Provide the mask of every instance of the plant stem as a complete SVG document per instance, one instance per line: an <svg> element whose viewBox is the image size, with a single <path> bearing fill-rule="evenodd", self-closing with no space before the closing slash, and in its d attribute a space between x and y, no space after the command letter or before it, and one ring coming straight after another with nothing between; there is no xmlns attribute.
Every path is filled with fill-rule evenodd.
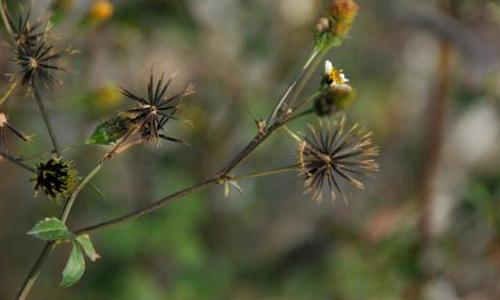
<svg viewBox="0 0 500 300"><path fill-rule="evenodd" d="M18 300L24 300L29 294L33 286L36 281L42 267L44 263L55 246L55 244L52 240L51 242L47 242L38 257L31 269L20 290L16 298ZM96 166L88 175L83 178L68 199L61 214L60 219L65 224L72 208L75 200L78 195L81 191L100 170L102 166L102 162Z"/></svg>
<svg viewBox="0 0 500 300"><path fill-rule="evenodd" d="M293 90L297 84L300 87L294 92L295 97L301 92L304 87L306 82L310 79L310 75L315 71L310 67L323 52L324 52L320 50L314 49L311 54L294 81L292 82L276 105L266 123L270 126L274 123L279 112L282 108L286 100Z"/></svg>
<svg viewBox="0 0 500 300"><path fill-rule="evenodd" d="M28 165L22 162L23 161L19 158L17 158L0 149L0 156L1 156L6 159L24 169L33 173L36 173L36 170Z"/></svg>
<svg viewBox="0 0 500 300"><path fill-rule="evenodd" d="M275 169L272 170L255 172L243 175L241 175L229 176L229 180L233 181L237 181L245 179L251 179L255 178L280 174L297 170L299 164L289 166Z"/></svg>
<svg viewBox="0 0 500 300"><path fill-rule="evenodd" d="M0 98L0 107L7 101L10 96L14 91L18 85L17 81L12 81L9 86L6 92L2 98Z"/></svg>
<svg viewBox="0 0 500 300"><path fill-rule="evenodd" d="M13 39L13 40L15 44L15 40L13 28L11 26L8 19L8 11L7 6L5 0L0 0L0 12L2 16L2 19L4 23L4 25L10 37Z"/></svg>
<svg viewBox="0 0 500 300"><path fill-rule="evenodd" d="M161 199L147 207L128 214L111 220L83 228L75 231L75 234L79 235L85 233L89 233L101 229L133 220L139 217L157 210L162 207L188 195L205 190L212 186L224 183L227 180L237 181L238 180L254 178L273 175L292 171L296 169L298 165L294 165L268 171L260 172L256 172L244 175L232 176L225 176L213 177L201 183L172 194Z"/></svg>
<svg viewBox="0 0 500 300"><path fill-rule="evenodd" d="M79 235L84 233L88 233L96 230L101 229L133 220L139 217L152 212L172 202L186 196L206 189L210 187L218 184L223 181L223 179L214 177L201 183L167 196L155 202L147 207L114 219L83 228L75 231L74 230L75 234Z"/></svg>
<svg viewBox="0 0 500 300"><path fill-rule="evenodd" d="M38 277L41 268L44 262L45 262L54 246L54 242L47 242L41 252L31 269L18 294L16 297L16 300L25 300L29 294Z"/></svg>
<svg viewBox="0 0 500 300"><path fill-rule="evenodd" d="M325 54L329 51L325 50L322 51L318 50L317 49L318 55L313 58L315 59L311 61L311 64L307 71L304 75L303 80L300 81L297 85L297 87L295 91L292 95L290 99L289 103L292 104L296 101L300 94L304 89L306 85L309 81L316 70L318 65L321 61ZM294 110L298 108L299 106L308 101L304 101L297 105L292 108Z"/></svg>
<svg viewBox="0 0 500 300"><path fill-rule="evenodd" d="M67 219L72 208L75 200L77 196L81 191L90 181L101 169L102 167L102 163L99 163L87 176L83 178L79 184L72 193L70 197L67 201L60 219L63 223L66 223Z"/></svg>
<svg viewBox="0 0 500 300"><path fill-rule="evenodd" d="M61 156L60 150L54 131L51 121L41 96L39 88L37 84L33 85L34 94L34 98L35 98L42 116L51 140L54 150L58 156Z"/></svg>
<svg viewBox="0 0 500 300"><path fill-rule="evenodd" d="M11 130L11 132L15 134L18 137L24 141L27 142L30 140L28 136L27 136L23 133L10 124L11 123L5 122L4 125Z"/></svg>

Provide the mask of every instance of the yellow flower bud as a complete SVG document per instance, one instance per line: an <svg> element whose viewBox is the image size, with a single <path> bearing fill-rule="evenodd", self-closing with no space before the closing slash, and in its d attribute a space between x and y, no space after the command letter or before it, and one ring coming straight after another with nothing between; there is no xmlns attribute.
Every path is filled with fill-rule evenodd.
<svg viewBox="0 0 500 300"><path fill-rule="evenodd" d="M96 0L91 7L89 12L89 16L92 21L105 21L112 17L112 16L114 12L114 7L112 3L111 3L107 0Z"/></svg>
<svg viewBox="0 0 500 300"><path fill-rule="evenodd" d="M330 9L330 13L335 22L331 29L334 36L345 37L348 33L351 27L358 10L358 5L352 0L335 0L332 5Z"/></svg>
<svg viewBox="0 0 500 300"><path fill-rule="evenodd" d="M352 22L355 17L357 14L358 9L358 5L352 0L335 0L332 4L330 11L331 15L338 21L347 22Z"/></svg>

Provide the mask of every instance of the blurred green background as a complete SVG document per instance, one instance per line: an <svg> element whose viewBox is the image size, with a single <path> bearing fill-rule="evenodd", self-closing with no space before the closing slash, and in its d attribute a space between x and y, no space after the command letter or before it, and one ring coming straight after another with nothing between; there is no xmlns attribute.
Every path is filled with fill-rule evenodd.
<svg viewBox="0 0 500 300"><path fill-rule="evenodd" d="M451 0L452 13L441 8L442 1L393 1L359 0L360 11L347 42L326 56L344 69L359 97L347 112L348 119L373 130L375 143L381 147L381 172L368 180L366 191L348 190L349 204L325 201L318 205L308 200L295 173L241 182L244 195L235 192L225 199L222 186L191 196L144 218L91 235L102 259L88 265L83 279L71 289L59 288L60 274L68 254L68 247L59 247L44 268L30 299L327 299L410 299L425 273L425 299L500 299L500 6L498 1L476 0ZM182 123L168 125L168 132L189 142L191 147L164 142L160 148L139 146L111 161L93 182L105 195L104 200L89 188L82 193L70 217L69 226L74 229L137 209L164 195L196 183L221 168L255 133L255 125L248 111L264 119L300 68L312 47L311 29L329 1L306 0L115 0L109 15L95 11L96 1L82 0L31 1L33 16L44 16L51 7L55 9L54 39L62 48L69 44L82 52L64 61L72 71L61 76L64 84L48 94L50 110L67 157L74 159L82 175L90 170L107 149L83 144L98 122L129 105L117 92L119 85L143 94L151 67L156 73L177 74L171 92L193 82L198 92L189 97L181 116L192 121L192 126ZM38 219L59 214L61 207L50 202L42 195L35 199L29 173L5 161L0 162L0 299L12 299L43 244L25 234ZM440 49L445 39L451 46L443 125L442 151L430 184L429 242L423 255L418 231L423 185L433 150L431 140L436 94L440 81ZM12 135L7 137L9 151L36 160L51 147L33 99L18 91L2 108L16 127L35 136L33 144L19 143ZM296 146L286 133L278 133L235 172L239 174L288 165L296 160ZM0 48L0 74L15 72L7 46ZM307 90L312 93L320 80L319 70ZM294 124L293 129L304 130L305 122ZM2 77L1 92L7 88L7 77ZM18 1L7 1L14 10Z"/></svg>

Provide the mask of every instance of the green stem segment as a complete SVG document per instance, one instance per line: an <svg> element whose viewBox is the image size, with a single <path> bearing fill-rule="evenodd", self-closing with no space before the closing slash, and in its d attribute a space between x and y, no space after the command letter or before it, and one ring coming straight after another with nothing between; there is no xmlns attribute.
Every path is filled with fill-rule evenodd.
<svg viewBox="0 0 500 300"><path fill-rule="evenodd" d="M41 96L39 88L37 84L34 84L33 88L34 92L34 97L37 103L45 124L51 140L54 150L58 156L61 156L61 154L58 142L49 116L47 111L43 100Z"/></svg>
<svg viewBox="0 0 500 300"><path fill-rule="evenodd" d="M11 26L9 21L8 20L8 11L7 6L5 0L0 0L0 11L4 25L9 35L13 40L15 42L14 32L12 27Z"/></svg>
<svg viewBox="0 0 500 300"><path fill-rule="evenodd" d="M297 164L289 166L275 169L272 169L274 170L255 172L243 175L229 176L229 180L233 181L237 181L246 179L250 179L279 174L295 171L300 166Z"/></svg>
<svg viewBox="0 0 500 300"><path fill-rule="evenodd" d="M314 71L314 69L310 65L314 65L318 58L322 57L324 52L320 50L314 49L311 54L294 81L292 82L278 102L270 116L267 121L267 123L270 127L275 122L278 115L285 104L287 99L293 91L294 93L292 100L298 96L305 86L305 85ZM296 85L299 88L295 89Z"/></svg>
<svg viewBox="0 0 500 300"><path fill-rule="evenodd" d="M55 242L51 241L52 242L47 242L38 257L31 269L18 294L16 298L18 300L22 300L26 299L30 292L39 275L41 268L46 260L49 256L50 252L55 248ZM103 163L100 163L86 176L82 179L70 196L67 201L64 208L60 218L63 223L66 223L67 219L72 208L76 198L81 191L90 181L101 169Z"/></svg>

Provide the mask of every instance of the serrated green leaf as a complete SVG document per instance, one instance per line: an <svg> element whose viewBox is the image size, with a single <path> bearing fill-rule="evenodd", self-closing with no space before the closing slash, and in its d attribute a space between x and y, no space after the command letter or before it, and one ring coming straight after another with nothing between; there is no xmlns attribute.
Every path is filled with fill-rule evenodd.
<svg viewBox="0 0 500 300"><path fill-rule="evenodd" d="M73 242L72 250L65 267L63 271L62 276L61 287L69 287L73 285L78 282L83 275L85 270L85 261L83 253L79 245L74 241Z"/></svg>
<svg viewBox="0 0 500 300"><path fill-rule="evenodd" d="M134 124L132 120L133 118L133 114L127 113L121 113L103 122L96 127L93 133L87 140L87 144L96 144L107 145L111 144L115 142L121 138L131 129Z"/></svg>
<svg viewBox="0 0 500 300"><path fill-rule="evenodd" d="M38 238L47 241L62 240L73 239L73 233L69 231L65 224L57 218L53 217L51 218L47 218L39 222L26 234L34 236Z"/></svg>
<svg viewBox="0 0 500 300"><path fill-rule="evenodd" d="M88 234L84 234L77 237L76 239L84 251L87 256L91 261L95 261L100 258L100 256L95 250L89 235Z"/></svg>

